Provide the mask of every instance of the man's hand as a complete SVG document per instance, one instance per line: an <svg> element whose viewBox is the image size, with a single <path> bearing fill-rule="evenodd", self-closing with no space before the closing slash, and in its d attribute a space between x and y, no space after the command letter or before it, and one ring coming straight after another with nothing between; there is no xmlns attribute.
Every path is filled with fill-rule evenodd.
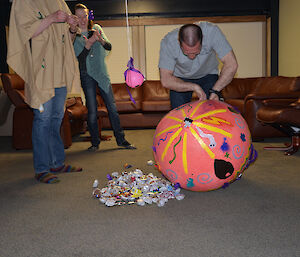
<svg viewBox="0 0 300 257"><path fill-rule="evenodd" d="M49 15L51 18L52 23L56 23L65 22L67 21L69 15L65 12L61 10L59 10Z"/></svg>
<svg viewBox="0 0 300 257"><path fill-rule="evenodd" d="M174 76L172 71L165 69L160 68L160 76L163 87L179 92L181 92L194 91L199 98L199 100L206 100L207 98L205 93L202 88L198 85L194 83L188 82L186 82Z"/></svg>
<svg viewBox="0 0 300 257"><path fill-rule="evenodd" d="M211 93L209 97L209 100L220 100L217 94L213 93Z"/></svg>
<svg viewBox="0 0 300 257"><path fill-rule="evenodd" d="M195 85L194 87L194 91L197 95L200 101L208 99L207 98L207 97L205 93L201 87L202 86L200 86L196 84L193 85Z"/></svg>
<svg viewBox="0 0 300 257"><path fill-rule="evenodd" d="M76 32L77 31L77 27L79 23L79 20L77 16L73 15L69 15L67 18L66 22L69 24L70 28L70 29L72 32Z"/></svg>
<svg viewBox="0 0 300 257"><path fill-rule="evenodd" d="M44 31L52 24L55 23L62 23L67 21L69 15L63 11L59 10L47 16L43 19L41 21L40 25L32 36L32 38L34 38L41 34Z"/></svg>

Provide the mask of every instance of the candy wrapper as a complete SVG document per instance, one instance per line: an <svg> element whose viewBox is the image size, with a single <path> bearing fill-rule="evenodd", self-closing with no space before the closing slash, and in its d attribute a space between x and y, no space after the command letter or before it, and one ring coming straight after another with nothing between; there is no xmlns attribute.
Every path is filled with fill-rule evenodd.
<svg viewBox="0 0 300 257"><path fill-rule="evenodd" d="M183 200L185 195L181 193L181 188L166 180L155 176L151 173L145 175L140 169L136 169L133 171L125 171L120 174L117 171L107 175L107 179L108 179L106 187L101 189L94 186L98 184L98 180L94 180L93 186L94 190L92 195L108 207L135 204L142 206L154 203L161 207L165 205L170 199Z"/></svg>

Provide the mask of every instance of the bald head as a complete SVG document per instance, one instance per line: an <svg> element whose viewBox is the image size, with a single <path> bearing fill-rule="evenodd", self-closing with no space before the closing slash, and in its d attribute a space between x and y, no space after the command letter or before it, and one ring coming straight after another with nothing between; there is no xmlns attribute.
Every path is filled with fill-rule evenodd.
<svg viewBox="0 0 300 257"><path fill-rule="evenodd" d="M186 24L182 26L179 31L179 41L181 45L183 41L187 46L194 47L199 41L201 45L202 43L202 31L200 27L194 24Z"/></svg>

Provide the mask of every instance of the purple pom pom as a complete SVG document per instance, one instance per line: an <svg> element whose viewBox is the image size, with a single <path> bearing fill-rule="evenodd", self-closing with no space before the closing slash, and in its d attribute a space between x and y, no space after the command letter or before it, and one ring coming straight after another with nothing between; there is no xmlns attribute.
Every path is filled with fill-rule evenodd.
<svg viewBox="0 0 300 257"><path fill-rule="evenodd" d="M89 12L88 19L90 20L94 20L94 15L93 10L90 10Z"/></svg>
<svg viewBox="0 0 300 257"><path fill-rule="evenodd" d="M179 188L181 188L180 183L179 184L178 182L174 184L174 188L175 190Z"/></svg>
<svg viewBox="0 0 300 257"><path fill-rule="evenodd" d="M229 183L225 182L227 183L223 183L225 184L221 187L224 189L228 187L229 187Z"/></svg>

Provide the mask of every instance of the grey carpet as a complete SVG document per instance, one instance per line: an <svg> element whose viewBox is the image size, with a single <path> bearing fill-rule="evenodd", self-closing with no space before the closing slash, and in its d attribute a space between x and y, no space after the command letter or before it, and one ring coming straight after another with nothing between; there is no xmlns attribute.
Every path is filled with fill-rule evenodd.
<svg viewBox="0 0 300 257"><path fill-rule="evenodd" d="M300 256L300 167L300 152L292 156L285 156L280 152L265 151L262 146L282 143L285 139L271 139L254 144L259 156L256 162L246 170L241 180L232 184L227 188L205 193L184 191L185 199L181 201L171 200L163 207L159 208L155 205L140 206L134 205L118 207L106 207L91 196L93 180L98 179L101 186L105 186L107 173L124 170L123 165L127 163L139 168L145 173L153 173L157 176L161 176L155 168L147 165L147 161L153 159L151 146L154 130L127 130L126 135L127 139L138 147L138 150L126 150L117 148L115 140L102 142L99 152L90 153L85 150L90 144L79 139L66 151L67 163L84 167L84 172L60 175L61 182L53 185L39 184L33 178L32 152L28 150L18 151L11 148L10 137L0 137L0 257L36 256L121 257L183 257L189 256L216 257L293 257ZM104 134L111 135L111 131L104 131Z"/></svg>

